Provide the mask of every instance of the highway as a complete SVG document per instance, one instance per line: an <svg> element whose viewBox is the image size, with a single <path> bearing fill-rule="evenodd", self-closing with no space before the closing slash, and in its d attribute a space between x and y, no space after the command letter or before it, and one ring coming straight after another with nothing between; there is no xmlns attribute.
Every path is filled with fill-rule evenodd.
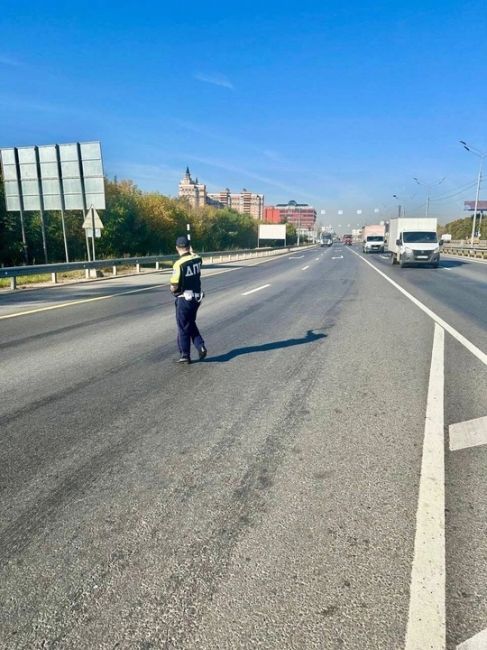
<svg viewBox="0 0 487 650"><path fill-rule="evenodd" d="M202 276L206 295L197 320L209 350L207 360L182 367L176 363L174 306L166 272L0 295L1 398L0 403L0 648L326 649L331 650L453 649L487 629L487 443L449 451L449 426L487 416L487 264L443 258L439 269L393 268L386 258L336 244L328 249L316 247L275 258L208 267Z"/></svg>

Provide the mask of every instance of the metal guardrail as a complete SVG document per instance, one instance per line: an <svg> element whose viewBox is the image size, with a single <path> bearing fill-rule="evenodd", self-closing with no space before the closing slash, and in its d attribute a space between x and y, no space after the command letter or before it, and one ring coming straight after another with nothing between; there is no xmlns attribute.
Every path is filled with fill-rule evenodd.
<svg viewBox="0 0 487 650"><path fill-rule="evenodd" d="M480 259L487 259L487 247L471 246L454 245L450 245L444 244L441 249L442 254L443 253L461 257L466 257Z"/></svg>
<svg viewBox="0 0 487 650"><path fill-rule="evenodd" d="M85 278L98 277L97 270L111 268L111 277L116 277L118 266L135 266L136 273L140 273L142 267L154 265L156 271L160 270L161 262L172 262L178 258L177 254L171 255L145 256L129 258L106 259L102 260L63 263L8 267L0 268L0 278L10 278L10 288L14 291L17 287L17 278L22 276L50 274L52 283L57 284L57 274L64 272L78 270L85 270ZM271 256L297 250L295 246L290 247L247 249L198 253L208 263L220 263L255 257Z"/></svg>

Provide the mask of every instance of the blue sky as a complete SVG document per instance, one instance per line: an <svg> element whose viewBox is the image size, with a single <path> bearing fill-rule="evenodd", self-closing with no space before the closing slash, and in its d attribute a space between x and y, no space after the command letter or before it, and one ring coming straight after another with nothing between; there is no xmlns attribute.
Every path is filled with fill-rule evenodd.
<svg viewBox="0 0 487 650"><path fill-rule="evenodd" d="M0 147L101 139L107 175L133 179L142 188L174 195L186 165L212 191L226 187L264 192L268 204L293 200L311 202L317 209L324 224L371 222L396 212L395 193L410 215L423 213L427 189L411 180L416 176L426 184L446 179L432 190L432 212L442 221L462 215L463 200L474 198L478 159L458 145L460 138L487 151L487 83L487 9L484 1L360 1L204 3L118 2L15 2L3 0L0 18Z"/></svg>

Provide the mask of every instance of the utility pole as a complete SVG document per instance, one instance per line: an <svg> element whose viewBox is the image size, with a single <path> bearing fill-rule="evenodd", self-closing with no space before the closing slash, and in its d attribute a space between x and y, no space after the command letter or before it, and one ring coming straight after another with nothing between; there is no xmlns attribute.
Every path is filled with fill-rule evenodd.
<svg viewBox="0 0 487 650"><path fill-rule="evenodd" d="M483 160L487 156L487 152L483 152L475 148L470 146L464 141L459 141L467 151L476 155L480 158L479 173L478 171L477 183L476 196L474 209L474 213L472 222L471 241L472 247L474 241L476 225L476 219L478 207L479 200L480 188L482 176L482 172ZM480 225L482 219L480 216ZM480 230L479 232L479 238L480 236Z"/></svg>
<svg viewBox="0 0 487 650"><path fill-rule="evenodd" d="M425 216L427 218L429 215L431 189L433 185L439 185L445 181L446 177L443 177L442 179L435 183L430 183L428 184L421 181L416 177L412 179L419 185L425 186L427 190L427 196Z"/></svg>

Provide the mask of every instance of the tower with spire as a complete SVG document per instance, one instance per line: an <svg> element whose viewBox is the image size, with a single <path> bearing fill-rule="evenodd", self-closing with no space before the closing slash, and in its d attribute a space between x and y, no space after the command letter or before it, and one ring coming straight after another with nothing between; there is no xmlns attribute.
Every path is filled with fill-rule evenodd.
<svg viewBox="0 0 487 650"><path fill-rule="evenodd" d="M194 180L192 179L189 167L187 165L185 173L179 184L179 190L178 194L180 198L184 198L189 202L191 206L196 208L204 206L207 202L207 198L206 185L198 182L198 179Z"/></svg>

